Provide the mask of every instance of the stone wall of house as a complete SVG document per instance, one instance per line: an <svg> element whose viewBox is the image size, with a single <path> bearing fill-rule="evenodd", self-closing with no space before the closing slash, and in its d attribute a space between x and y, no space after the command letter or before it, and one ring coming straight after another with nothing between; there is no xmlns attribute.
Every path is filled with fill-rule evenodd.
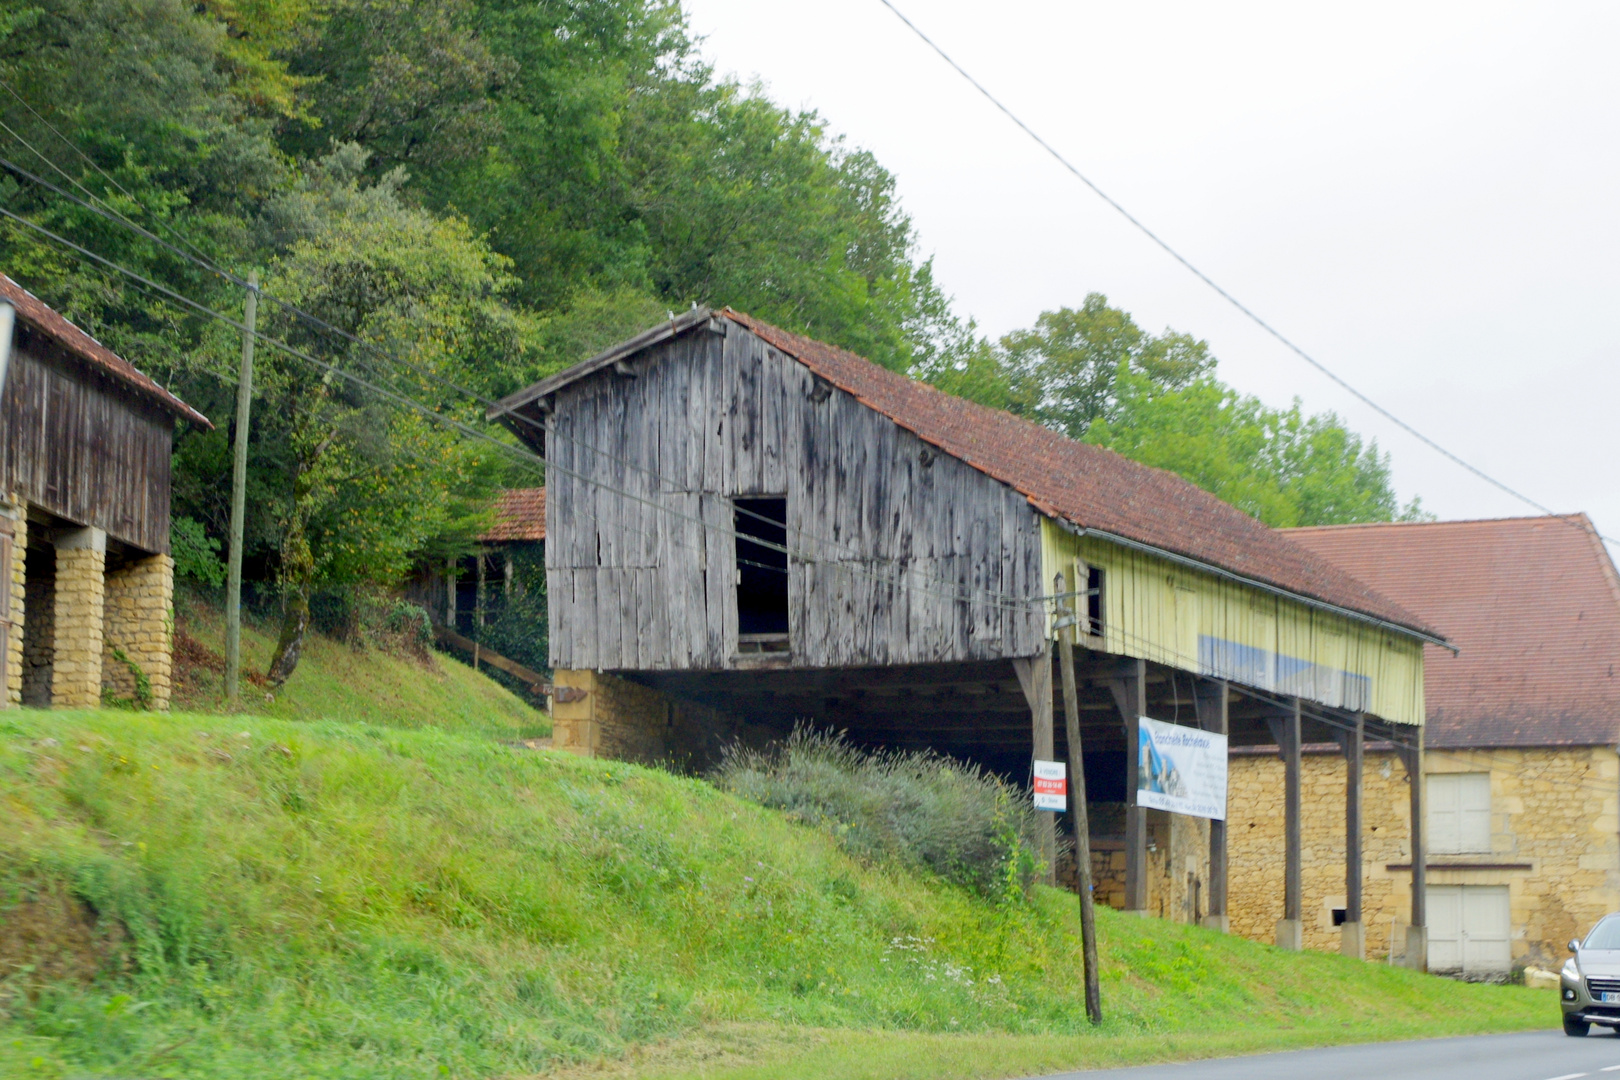
<svg viewBox="0 0 1620 1080"><path fill-rule="evenodd" d="M1506 885L1509 889L1513 964L1556 968L1565 954L1564 944L1620 905L1620 761L1612 747L1430 752L1425 756L1425 773L1484 772L1491 773L1491 852L1469 855L1430 854L1429 884ZM1275 754L1233 756L1229 792L1229 907L1232 931L1259 941L1272 941L1283 903L1283 765ZM1402 953L1410 908L1409 790L1404 766L1392 752L1368 752L1364 790L1364 917L1367 958L1387 958L1393 940L1397 957ZM1344 822L1345 760L1339 753L1320 753L1303 757L1303 935L1307 948L1337 952L1341 939L1332 912L1344 906Z"/></svg>
<svg viewBox="0 0 1620 1080"><path fill-rule="evenodd" d="M586 670L556 669L552 682L561 693L553 695L553 746L585 756L670 765L679 769L703 769L717 762L724 747L734 741L758 748L788 732L743 722L723 712L609 674Z"/></svg>
<svg viewBox="0 0 1620 1080"><path fill-rule="evenodd" d="M150 690L152 709L167 710L172 688L172 643L173 559L167 555L156 555L122 565L106 574L102 674L102 687L123 700L138 700L135 675L132 664L144 675Z"/></svg>

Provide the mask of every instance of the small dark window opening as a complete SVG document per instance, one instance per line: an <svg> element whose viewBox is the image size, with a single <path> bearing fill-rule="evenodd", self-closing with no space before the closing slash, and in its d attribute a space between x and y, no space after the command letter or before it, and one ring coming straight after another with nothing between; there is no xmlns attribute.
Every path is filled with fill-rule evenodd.
<svg viewBox="0 0 1620 1080"><path fill-rule="evenodd" d="M738 631L740 651L777 651L770 646L785 643L789 630L788 601L788 563L786 551L786 498L739 498L734 501L734 521L736 533Z"/></svg>
<svg viewBox="0 0 1620 1080"><path fill-rule="evenodd" d="M1347 920L1347 909L1343 908L1332 908L1331 913L1332 925L1336 927L1342 926Z"/></svg>
<svg viewBox="0 0 1620 1080"><path fill-rule="evenodd" d="M1090 635L1099 636L1104 633L1104 618L1103 594L1104 572L1100 567L1087 566L1087 576L1086 615L1087 619L1086 630Z"/></svg>

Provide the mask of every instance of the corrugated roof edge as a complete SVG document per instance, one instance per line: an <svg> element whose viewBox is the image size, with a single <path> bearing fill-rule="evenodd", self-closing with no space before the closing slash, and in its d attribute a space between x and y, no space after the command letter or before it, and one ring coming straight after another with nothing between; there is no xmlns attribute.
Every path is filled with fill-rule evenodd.
<svg viewBox="0 0 1620 1080"><path fill-rule="evenodd" d="M1250 584L1319 608L1375 624L1383 628L1448 648L1453 648L1439 632L1416 621L1408 624L1347 604L1342 604L1248 574L1241 573L1189 553L1172 551L1069 521L1061 511L1036 492L1025 489L907 425L904 420L877 409L930 444L1019 491L1037 511L1069 528L1084 530L1098 538L1140 547L1197 567L1207 568L1226 578ZM689 311L498 401L486 414L486 419L503 422L526 442L532 435L508 416L565 387L653 345L725 319L753 333L764 327L786 337L796 337L728 307L718 312L702 306ZM845 386L820 370L817 374L871 408L877 408L855 387ZM1134 468L1163 474L1196 491L1195 486L1173 474L1134 462L1128 462ZM811 362L775 340L772 344L805 364ZM993 410L962 399L954 399L973 409ZM918 383L929 391L944 394L933 387ZM1404 610L1390 604L1403 614Z"/></svg>
<svg viewBox="0 0 1620 1080"><path fill-rule="evenodd" d="M146 396L171 413L208 430L214 426L208 418L167 390L63 316L7 275L0 273L0 298L11 303L19 318L86 363Z"/></svg>

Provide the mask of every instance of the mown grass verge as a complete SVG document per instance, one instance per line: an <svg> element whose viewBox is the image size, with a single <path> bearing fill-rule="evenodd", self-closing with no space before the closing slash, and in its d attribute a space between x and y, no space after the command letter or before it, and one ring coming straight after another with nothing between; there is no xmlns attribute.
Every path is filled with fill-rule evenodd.
<svg viewBox="0 0 1620 1080"><path fill-rule="evenodd" d="M507 747L486 738L355 724L215 716L0 712L0 925L33 929L0 935L0 1074L48 1077L505 1077L584 1069L653 1076L771 1077L807 1074L880 1077L1008 1076L1043 1069L1352 1040L1546 1027L1557 1008L1549 992L1455 983L1326 955L1295 955L1194 928L1100 912L1106 1026L1088 1030L1079 998L1077 921L1072 896L1040 889L1032 902L990 902L940 880L849 858L825 831L660 771Z"/></svg>

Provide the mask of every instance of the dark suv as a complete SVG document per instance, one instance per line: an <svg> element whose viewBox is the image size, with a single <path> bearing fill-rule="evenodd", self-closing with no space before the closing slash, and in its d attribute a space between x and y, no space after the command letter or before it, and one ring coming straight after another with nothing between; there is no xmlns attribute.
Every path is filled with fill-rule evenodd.
<svg viewBox="0 0 1620 1080"><path fill-rule="evenodd" d="M1561 1002L1564 1032L1571 1036L1586 1036L1593 1023L1620 1029L1620 915L1609 915L1600 920L1584 940L1571 940L1567 946L1574 955L1564 964L1561 974Z"/></svg>

